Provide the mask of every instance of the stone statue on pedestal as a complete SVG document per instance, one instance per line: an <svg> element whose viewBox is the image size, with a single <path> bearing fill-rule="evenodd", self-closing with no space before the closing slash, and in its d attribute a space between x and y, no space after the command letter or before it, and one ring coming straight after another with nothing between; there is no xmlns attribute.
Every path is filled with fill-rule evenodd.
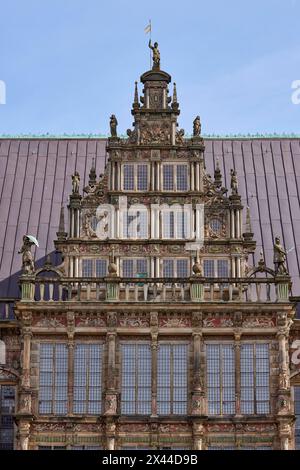
<svg viewBox="0 0 300 470"><path fill-rule="evenodd" d="M149 47L153 52L153 68L159 69L160 67L160 53L158 48L158 44L159 43L155 42L153 47L151 44L151 38L149 41Z"/></svg>
<svg viewBox="0 0 300 470"><path fill-rule="evenodd" d="M110 118L110 127L111 137L117 137L117 128L118 122L115 115L113 113Z"/></svg>
<svg viewBox="0 0 300 470"><path fill-rule="evenodd" d="M275 273L278 274L287 274L286 259L286 252L280 243L280 238L276 236L274 246L274 257Z"/></svg>

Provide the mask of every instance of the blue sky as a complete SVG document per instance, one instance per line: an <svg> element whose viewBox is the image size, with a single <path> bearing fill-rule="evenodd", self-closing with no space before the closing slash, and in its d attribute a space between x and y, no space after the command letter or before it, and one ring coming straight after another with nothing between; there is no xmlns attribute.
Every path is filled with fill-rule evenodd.
<svg viewBox="0 0 300 470"><path fill-rule="evenodd" d="M292 82L300 79L300 36L299 32L300 0L197 0L174 1L166 0L137 1L67 0L2 0L0 7L0 79L6 83L6 105L0 105L0 134L42 133L59 134L88 133L107 134L109 129L109 117L113 112L119 120L119 133L125 133L132 123L131 108L134 83L149 66L148 36L143 31L151 17L153 26L152 39L158 41L161 54L161 68L169 72L176 83L181 112L178 123L187 133L191 132L193 118L200 113L203 134L300 133L300 106L292 103Z"/></svg>

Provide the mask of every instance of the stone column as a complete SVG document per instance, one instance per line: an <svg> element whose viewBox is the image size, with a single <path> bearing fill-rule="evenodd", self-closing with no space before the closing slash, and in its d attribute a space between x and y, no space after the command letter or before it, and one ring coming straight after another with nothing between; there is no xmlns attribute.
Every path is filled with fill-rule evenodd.
<svg viewBox="0 0 300 470"><path fill-rule="evenodd" d="M291 450L289 449L289 445L291 434L291 427L289 423L284 421L281 421L279 424L279 429L280 445L280 449L283 450Z"/></svg>
<svg viewBox="0 0 300 470"><path fill-rule="evenodd" d="M152 365L151 384L152 382L151 393L151 416L153 417L157 416L157 349L158 345L157 340L157 335L153 333L152 338L151 345Z"/></svg>
<svg viewBox="0 0 300 470"><path fill-rule="evenodd" d="M151 416L156 418L157 414L157 359L158 337L158 312L150 312L150 318L151 340L151 356L152 361L151 384Z"/></svg>
<svg viewBox="0 0 300 470"><path fill-rule="evenodd" d="M115 450L115 442L116 426L115 422L111 419L108 419L106 423L106 446L107 450Z"/></svg>
<svg viewBox="0 0 300 470"><path fill-rule="evenodd" d="M191 176L190 179L190 185L191 191L194 191L194 178L195 180L194 173L194 162L191 162L190 167Z"/></svg>
<svg viewBox="0 0 300 470"><path fill-rule="evenodd" d="M199 450L197 451L203 450L203 444L204 428L203 424L199 422L194 422L193 425L193 450Z"/></svg>
<svg viewBox="0 0 300 470"><path fill-rule="evenodd" d="M196 188L195 186L196 191L199 191L200 189L200 166L199 162L196 162L195 166L196 176Z"/></svg>
<svg viewBox="0 0 300 470"><path fill-rule="evenodd" d="M30 422L21 420L19 423L18 428L18 433L20 450L22 450L27 451L28 449L29 444L30 426Z"/></svg>
<svg viewBox="0 0 300 470"><path fill-rule="evenodd" d="M235 212L235 228L236 238L240 239L240 216L239 212L241 211L237 210Z"/></svg>
<svg viewBox="0 0 300 470"><path fill-rule="evenodd" d="M236 408L235 412L237 416L241 415L241 358L240 353L241 341L241 333L239 330L234 333L235 345L234 343L235 351L235 372L236 394Z"/></svg>
<svg viewBox="0 0 300 470"><path fill-rule="evenodd" d="M235 222L234 211L232 208L230 212L231 216L231 221L230 225L231 229L231 238L235 238Z"/></svg>

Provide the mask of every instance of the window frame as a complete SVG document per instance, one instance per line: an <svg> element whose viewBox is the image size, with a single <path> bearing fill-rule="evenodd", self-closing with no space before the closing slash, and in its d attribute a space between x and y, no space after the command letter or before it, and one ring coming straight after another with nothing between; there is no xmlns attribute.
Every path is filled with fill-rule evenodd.
<svg viewBox="0 0 300 470"><path fill-rule="evenodd" d="M102 258L96 257L80 257L79 267L79 271L81 275L81 277L90 277L97 278L96 267L97 261L105 261L106 263L106 273L104 277L106 277L108 274L108 269L109 259L106 257L100 257ZM83 273L83 261L87 261L85 260L93 262L92 263L92 276L84 276Z"/></svg>
<svg viewBox="0 0 300 470"><path fill-rule="evenodd" d="M121 183L121 189L122 191L131 192L144 192L149 191L150 187L150 164L146 163L138 163L124 162L121 167L122 180ZM133 167L133 188L131 189L125 189L125 168L126 166L131 167ZM144 189L138 189L139 184L139 174L138 167L146 167L147 169L146 188Z"/></svg>
<svg viewBox="0 0 300 470"><path fill-rule="evenodd" d="M105 346L104 342L84 342L76 341L74 345L73 364L73 371L72 394L72 413L77 416L82 415L90 415L88 416L103 415L103 402L104 382L105 376L104 378L105 361L104 363L105 355ZM88 364L85 363L86 375L85 395L86 397L84 401L85 403L85 411L81 412L75 411L75 378L76 370L75 372L76 348L78 346L84 346L85 348L89 347L88 358ZM90 347L95 345L100 346L100 387L97 387L99 394L99 400L89 400L89 394L91 387L91 381L92 373L90 369L91 359L91 352ZM92 401L96 401L100 403L99 404L100 411L88 412L89 405Z"/></svg>
<svg viewBox="0 0 300 470"><path fill-rule="evenodd" d="M157 408L157 416L183 416L188 414L189 403L189 399L190 393L189 394L190 374L190 353L191 343L187 341L171 341L163 340L157 342L157 353L156 376L156 386ZM171 347L171 355L172 359L170 363L170 389L169 412L167 413L160 413L159 409L159 351L160 347L167 345ZM174 388L177 388L174 384L174 350L173 352L174 346L186 346L186 399L185 401L174 400ZM185 403L186 409L180 413L174 413L174 403ZM162 401L162 403L166 403L166 401Z"/></svg>
<svg viewBox="0 0 300 470"><path fill-rule="evenodd" d="M230 277L231 273L230 268L231 270L231 267L230 258L226 257L213 257L207 258L209 257L204 257L202 258L203 272L203 276L206 277L212 277L210 276L205 276L204 265L205 265L205 261L212 261L214 264L214 276L211 276L216 279L224 277ZM221 261L227 261L228 272L228 276L219 276L218 273L218 262Z"/></svg>
<svg viewBox="0 0 300 470"><path fill-rule="evenodd" d="M206 373L205 375L207 398L207 411L209 416L232 416L236 414L237 407L236 396L237 393L236 370L235 344L234 341L205 341L205 369ZM209 376L208 361L207 346L219 346L219 373L211 372L211 374L218 375L219 383L219 397L218 404L220 409L220 413L211 413L209 410L209 388L213 389L218 387L209 387ZM230 413L223 413L225 402L224 396L226 396L225 390L230 387L224 387L224 380L226 369L224 373L224 364L225 362L223 352L223 350L221 355L221 350L225 346L231 346L233 351L233 386L230 388L233 388L233 392L234 400L228 401L228 403L233 403L234 412ZM216 404L216 401L212 402Z"/></svg>
<svg viewBox="0 0 300 470"><path fill-rule="evenodd" d="M188 163L182 162L183 163L175 162L166 162L161 164L161 179L160 177L161 182L161 191L164 192L178 192L182 193L186 192L190 190L190 166ZM186 189L178 189L178 166L184 166L186 169ZM173 169L173 179L172 183L173 189L165 189L165 175L164 170L167 166L171 167L172 165Z"/></svg>
<svg viewBox="0 0 300 470"><path fill-rule="evenodd" d="M15 431L16 431L14 422L13 417L16 411L17 407L17 387L15 383L7 382L1 382L0 385L0 451L10 450L14 450L15 444ZM4 413L2 403L2 387L8 387L13 389L13 398L9 400L13 401L13 405L9 407L9 413ZM11 432L12 439L9 443L2 439L2 432L6 430ZM3 427L3 422L2 418L5 417L11 417L12 421L12 426L8 427Z"/></svg>
<svg viewBox="0 0 300 470"><path fill-rule="evenodd" d="M125 416L131 416L135 415L144 416L150 416L152 413L152 375L153 371L152 354L151 341L140 340L136 341L129 341L121 340L120 343L120 375L121 373L120 382L121 395L120 400L120 415ZM134 381L134 385L130 387L128 385L127 387L123 385L124 374L124 370L125 370L123 361L124 359L124 346L134 346L135 348ZM140 366L139 359L139 352L138 350L139 346L148 346L149 350L150 376L148 388L139 384L139 379ZM123 404L127 404L128 400L123 400L123 393L125 388L130 389L134 388L134 399L132 402L134 405L134 412L130 413L126 413L122 411ZM144 400L143 402L148 404L149 408L149 412L147 413L139 411L139 393L142 388L146 388L150 389L150 396L149 400Z"/></svg>

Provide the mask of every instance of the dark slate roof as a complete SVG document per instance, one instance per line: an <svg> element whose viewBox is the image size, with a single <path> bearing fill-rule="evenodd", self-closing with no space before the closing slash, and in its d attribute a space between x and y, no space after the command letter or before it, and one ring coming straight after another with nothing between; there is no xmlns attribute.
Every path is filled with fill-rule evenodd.
<svg viewBox="0 0 300 470"><path fill-rule="evenodd" d="M22 244L22 235L31 234L38 238L40 247L36 249L35 258L39 265L47 253L53 252L61 205L67 206L67 198L71 191L71 175L77 170L81 177L81 188L86 185L93 157L95 157L97 175L104 170L106 155L106 140L102 138L7 138L0 139L0 297L18 297L17 277L20 273L21 256L17 253ZM293 295L300 295L300 206L299 202L300 182L300 138L244 138L205 138L205 159L208 172L213 174L213 169L218 157L225 182L225 186L230 188L230 169L235 167L239 180L239 187L243 203L250 206L253 230L257 241L256 262L263 246L267 266L273 267L273 240L275 235L279 235L286 249L294 248L288 255L288 267L293 279Z"/></svg>

